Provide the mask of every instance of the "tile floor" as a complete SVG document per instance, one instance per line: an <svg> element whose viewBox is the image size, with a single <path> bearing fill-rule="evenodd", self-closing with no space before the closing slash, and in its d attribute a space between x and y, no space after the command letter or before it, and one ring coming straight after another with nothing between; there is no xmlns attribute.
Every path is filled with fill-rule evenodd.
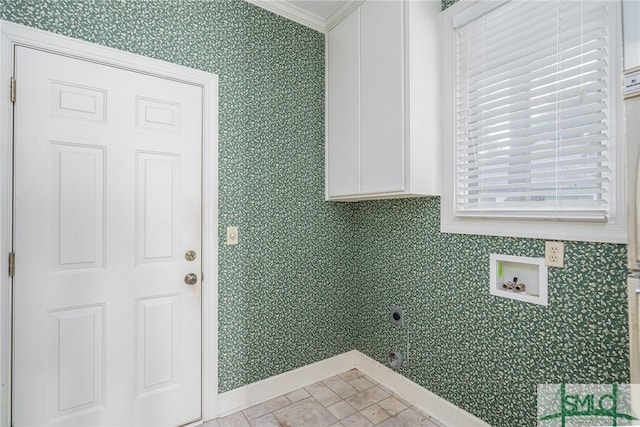
<svg viewBox="0 0 640 427"><path fill-rule="evenodd" d="M370 426L391 427L446 427L442 423L422 412L357 370L354 369L332 377L228 416L204 423L203 427L366 427Z"/></svg>

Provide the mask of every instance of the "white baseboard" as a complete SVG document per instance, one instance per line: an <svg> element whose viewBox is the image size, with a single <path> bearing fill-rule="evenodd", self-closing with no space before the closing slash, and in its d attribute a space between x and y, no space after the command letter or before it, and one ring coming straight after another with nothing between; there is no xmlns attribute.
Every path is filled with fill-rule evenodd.
<svg viewBox="0 0 640 427"><path fill-rule="evenodd" d="M486 427L490 425L430 391L360 352L356 351L355 364L356 368L416 407L450 427L472 427L481 426Z"/></svg>
<svg viewBox="0 0 640 427"><path fill-rule="evenodd" d="M416 407L450 427L489 427L487 423L451 403L358 351L355 350L327 359L254 383L220 394L218 405L219 412L218 416L222 417L258 404L301 388L351 369L356 368Z"/></svg>
<svg viewBox="0 0 640 427"><path fill-rule="evenodd" d="M290 392L351 369L355 368L355 357L359 352L353 350L285 373L223 393L219 395L218 417L228 415Z"/></svg>

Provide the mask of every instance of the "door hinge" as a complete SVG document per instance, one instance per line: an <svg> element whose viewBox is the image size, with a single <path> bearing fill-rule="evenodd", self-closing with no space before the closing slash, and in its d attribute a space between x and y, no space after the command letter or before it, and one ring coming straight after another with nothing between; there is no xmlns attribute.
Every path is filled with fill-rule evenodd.
<svg viewBox="0 0 640 427"><path fill-rule="evenodd" d="M11 79L10 88L10 100L11 102L15 102L16 100L16 82L15 78L12 77Z"/></svg>
<svg viewBox="0 0 640 427"><path fill-rule="evenodd" d="M14 277L15 269L15 254L14 252L10 252L9 254L8 265L8 272L9 276L13 278Z"/></svg>

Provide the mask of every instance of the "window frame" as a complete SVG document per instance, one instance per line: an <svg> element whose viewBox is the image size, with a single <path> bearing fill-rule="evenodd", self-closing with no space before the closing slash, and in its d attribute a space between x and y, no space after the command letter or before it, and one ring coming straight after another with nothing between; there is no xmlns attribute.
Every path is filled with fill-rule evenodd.
<svg viewBox="0 0 640 427"><path fill-rule="evenodd" d="M454 27L455 17L474 15L474 7L479 11L491 9L504 2L491 0L460 0L441 14L442 57L442 74L441 99L443 115L442 120L442 169L441 232L531 238L554 239L614 243L627 243L626 225L627 221L626 197L626 147L624 123L624 106L621 88L622 62L622 15L619 1L609 1L611 8L609 28L610 40L610 56L611 71L609 77L612 100L610 107L610 157L612 161L611 179L615 182L615 192L612 203L613 213L606 222L569 220L565 219L519 219L494 216L478 217L456 216L454 204L456 199L455 187L456 107L456 37Z"/></svg>

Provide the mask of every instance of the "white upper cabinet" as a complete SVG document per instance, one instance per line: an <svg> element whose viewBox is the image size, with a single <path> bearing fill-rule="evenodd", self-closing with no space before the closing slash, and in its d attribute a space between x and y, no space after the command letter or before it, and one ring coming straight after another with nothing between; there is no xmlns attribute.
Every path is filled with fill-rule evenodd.
<svg viewBox="0 0 640 427"><path fill-rule="evenodd" d="M327 132L326 155L326 196L328 200L356 200L433 195L440 195L440 148L438 15L440 11L439 1L397 1L366 1L330 31L327 38Z"/></svg>

